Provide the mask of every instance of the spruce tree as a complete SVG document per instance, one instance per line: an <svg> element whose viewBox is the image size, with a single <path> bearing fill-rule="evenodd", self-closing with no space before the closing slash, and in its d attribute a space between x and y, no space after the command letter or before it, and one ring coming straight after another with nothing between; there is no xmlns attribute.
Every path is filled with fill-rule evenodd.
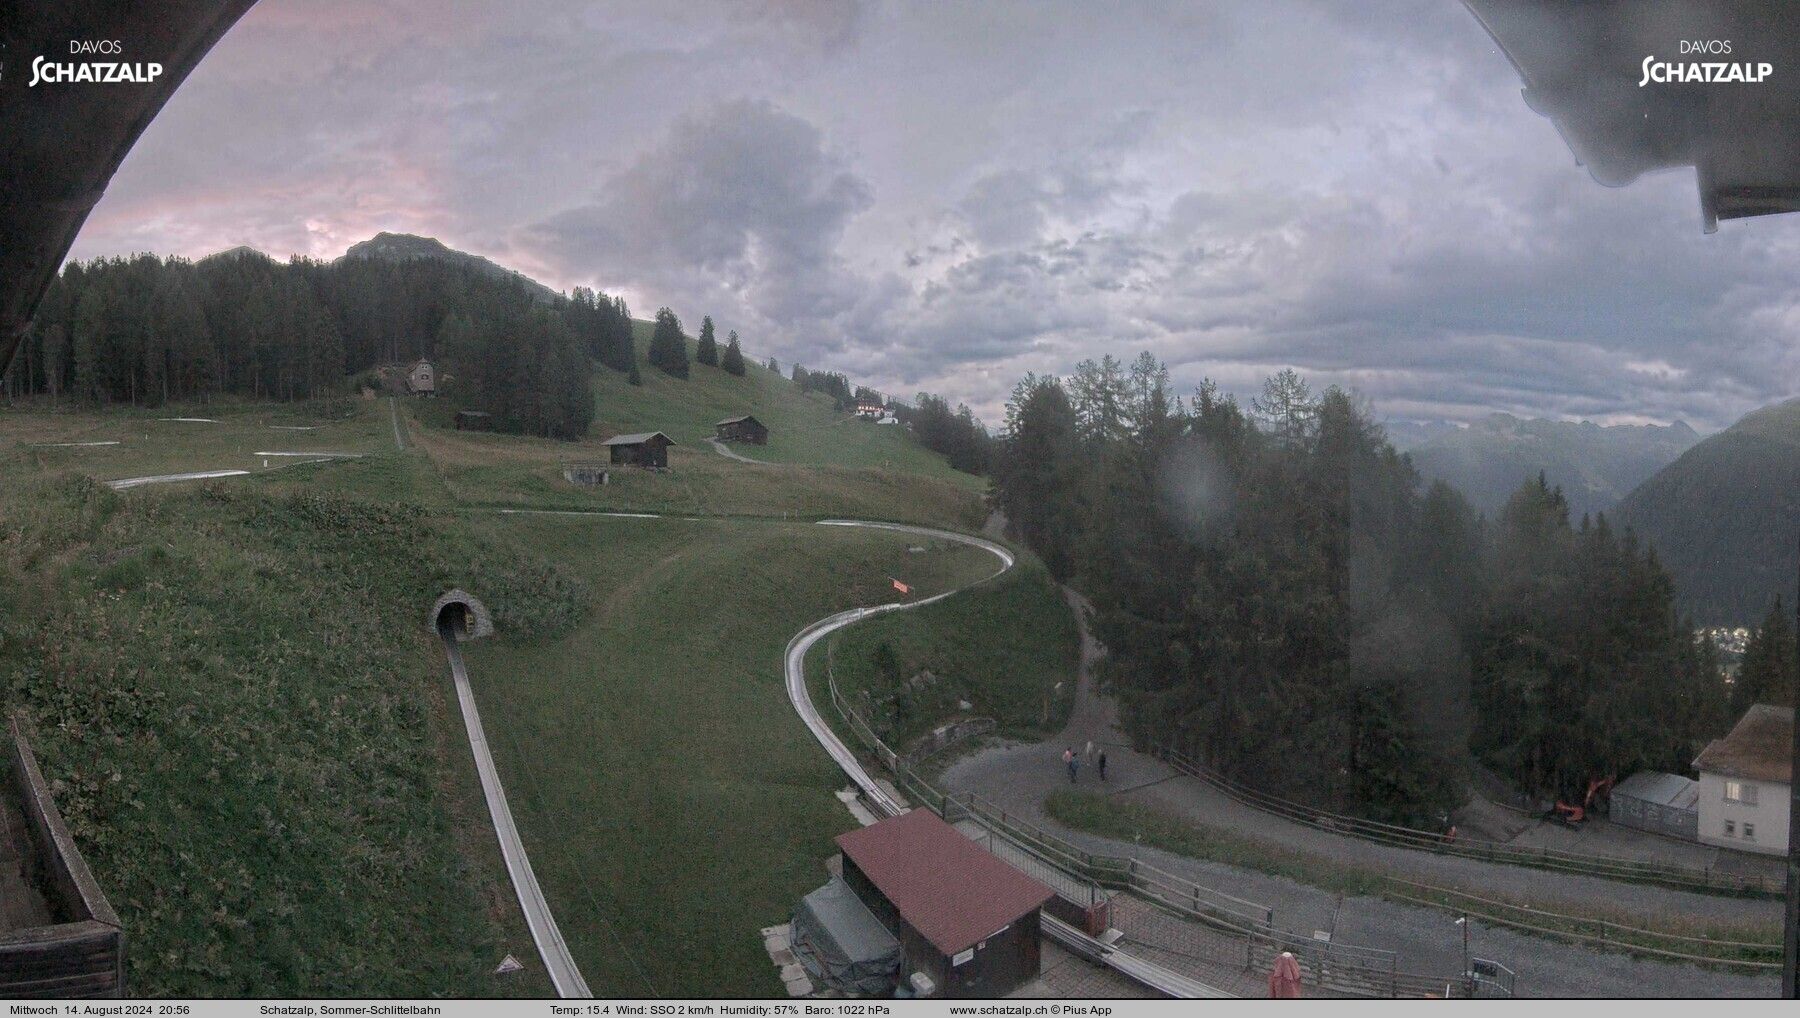
<svg viewBox="0 0 1800 1018"><path fill-rule="evenodd" d="M1796 681L1795 634L1789 614L1778 596L1762 624L1757 628L1746 646L1736 679L1732 685L1731 712L1733 722L1752 706L1759 703L1793 707L1796 702Z"/></svg>
<svg viewBox="0 0 1800 1018"><path fill-rule="evenodd" d="M671 376L686 379L689 374L689 360L685 336L679 320L670 308L664 307L658 311L654 330L646 358L649 362Z"/></svg>
<svg viewBox="0 0 1800 1018"><path fill-rule="evenodd" d="M735 376L743 376L746 372L746 365L741 350L737 333L733 330L729 333L727 346L723 357L722 366L725 371Z"/></svg>
<svg viewBox="0 0 1800 1018"><path fill-rule="evenodd" d="M695 359L699 364L715 367L719 366L719 353L714 332L714 325L710 316L705 315L697 342Z"/></svg>

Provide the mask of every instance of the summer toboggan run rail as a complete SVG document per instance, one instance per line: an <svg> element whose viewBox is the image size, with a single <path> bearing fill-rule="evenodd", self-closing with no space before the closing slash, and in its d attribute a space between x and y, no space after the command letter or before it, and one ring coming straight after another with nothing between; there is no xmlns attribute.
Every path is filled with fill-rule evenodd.
<svg viewBox="0 0 1800 1018"><path fill-rule="evenodd" d="M893 603L840 612L807 626L790 641L785 654L785 680L790 699L809 730L878 811L889 817L905 812L908 807L873 778L816 709L807 686L804 668L805 655L818 641L834 631L873 615L919 607L948 597L967 587L911 602ZM1047 913L1043 918L1043 928L1053 939L1078 955L1114 969L1145 986L1174 998L1228 998L1228 993L1098 939ZM988 580L1013 568L1013 553L996 542L949 531L906 525L829 519L820 525L882 529L957 542L987 551L998 558L1002 565Z"/></svg>

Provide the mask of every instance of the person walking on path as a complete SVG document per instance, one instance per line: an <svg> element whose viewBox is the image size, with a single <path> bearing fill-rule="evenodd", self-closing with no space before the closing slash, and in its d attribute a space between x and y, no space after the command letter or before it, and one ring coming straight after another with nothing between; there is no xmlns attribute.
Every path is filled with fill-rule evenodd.
<svg viewBox="0 0 1800 1018"><path fill-rule="evenodd" d="M1097 762L1098 776L1103 782L1106 781L1107 763L1107 757L1105 752L1102 748L1098 755Z"/></svg>
<svg viewBox="0 0 1800 1018"><path fill-rule="evenodd" d="M1067 768L1071 784L1077 783L1079 760L1072 746L1066 749L1063 758Z"/></svg>
<svg viewBox="0 0 1800 1018"><path fill-rule="evenodd" d="M1086 742L1084 754L1084 758L1087 762L1092 763L1095 757L1095 747L1094 743L1091 739Z"/></svg>

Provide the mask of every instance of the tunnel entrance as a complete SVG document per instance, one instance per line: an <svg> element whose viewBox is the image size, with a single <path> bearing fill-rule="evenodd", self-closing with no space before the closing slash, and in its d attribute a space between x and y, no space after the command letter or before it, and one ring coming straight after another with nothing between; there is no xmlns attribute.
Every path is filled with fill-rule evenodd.
<svg viewBox="0 0 1800 1018"><path fill-rule="evenodd" d="M447 605L439 612L437 628L441 635L461 639L467 634L469 613L466 605L458 602Z"/></svg>
<svg viewBox="0 0 1800 1018"><path fill-rule="evenodd" d="M462 589L452 589L436 600L427 619L428 628L445 638L461 642L493 635L494 628L490 612L481 601Z"/></svg>

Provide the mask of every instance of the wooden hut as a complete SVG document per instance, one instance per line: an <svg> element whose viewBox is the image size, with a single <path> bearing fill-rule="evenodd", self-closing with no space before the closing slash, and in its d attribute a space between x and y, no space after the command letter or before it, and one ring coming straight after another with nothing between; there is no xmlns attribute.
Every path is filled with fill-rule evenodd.
<svg viewBox="0 0 1800 1018"><path fill-rule="evenodd" d="M493 431L493 415L487 412L470 410L458 410L455 415L455 428L459 430L480 431Z"/></svg>
<svg viewBox="0 0 1800 1018"><path fill-rule="evenodd" d="M742 415L725 419L715 423L716 439L723 442L742 442L757 445L766 445L770 430L752 415Z"/></svg>
<svg viewBox="0 0 1800 1018"><path fill-rule="evenodd" d="M898 938L905 958L901 978L929 995L956 998L1002 998L1039 974L1041 959L1041 910L1056 892L986 851L927 809L916 810L840 836L835 840L843 853L843 878L874 915Z"/></svg>
<svg viewBox="0 0 1800 1018"><path fill-rule="evenodd" d="M615 465L631 465L649 468L664 469L668 468L668 448L677 443L661 432L618 435L601 443L610 449L610 462Z"/></svg>

